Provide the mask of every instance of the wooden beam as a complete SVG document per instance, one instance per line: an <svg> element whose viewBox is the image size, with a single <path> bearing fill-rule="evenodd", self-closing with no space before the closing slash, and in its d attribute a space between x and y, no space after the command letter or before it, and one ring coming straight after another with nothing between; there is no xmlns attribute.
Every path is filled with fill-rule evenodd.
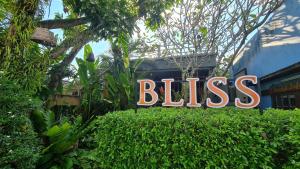
<svg viewBox="0 0 300 169"><path fill-rule="evenodd" d="M80 98L79 96L65 95L56 95L52 97L48 100L48 103L49 107L58 106L79 106L80 104Z"/></svg>

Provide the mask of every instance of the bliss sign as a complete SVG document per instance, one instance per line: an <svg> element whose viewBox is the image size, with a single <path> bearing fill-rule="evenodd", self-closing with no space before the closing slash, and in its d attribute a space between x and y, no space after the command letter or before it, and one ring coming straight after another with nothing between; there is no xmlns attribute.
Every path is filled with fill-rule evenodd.
<svg viewBox="0 0 300 169"><path fill-rule="evenodd" d="M257 84L257 76L248 75L246 76L242 76L236 79L235 84L236 89L242 93L250 97L251 101L250 103L243 103L239 98L235 98L235 106L241 108L245 108L245 109L257 107L260 102L260 96L253 90L244 85L244 81L249 81L253 83L253 84ZM210 98L207 98L206 103L208 107L215 108L221 108L226 106L229 102L229 98L227 93L220 89L215 85L215 81L221 83L226 86L227 82L227 77L213 77L207 81L207 86L208 90L219 97L220 97L221 101L215 104ZM146 79L136 81L140 84L140 94L139 100L137 104L143 106L151 106L157 103L158 99L158 95L154 90L156 86L155 82L152 80ZM175 107L179 107L184 105L184 100L182 99L177 102L172 101L171 90L171 83L174 82L174 79L162 79L163 84L164 82L165 90L164 101L161 106ZM187 78L186 80L189 84L189 101L185 106L192 107L201 107L201 104L197 102L197 91L196 84L199 78ZM150 101L146 101L146 94L148 94L152 97Z"/></svg>

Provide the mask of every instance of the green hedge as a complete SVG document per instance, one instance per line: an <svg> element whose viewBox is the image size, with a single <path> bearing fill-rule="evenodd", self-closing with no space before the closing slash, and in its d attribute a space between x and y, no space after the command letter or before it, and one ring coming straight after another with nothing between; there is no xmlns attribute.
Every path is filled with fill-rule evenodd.
<svg viewBox="0 0 300 169"><path fill-rule="evenodd" d="M96 148L87 157L93 160L97 168L210 168L300 168L300 110L291 111L277 110L272 109L265 111L262 116L257 110L243 110L234 108L214 109L161 108L151 108L147 109L139 109L137 114L132 110L120 112L114 112L98 118L93 126L93 132L91 136L95 139Z"/></svg>

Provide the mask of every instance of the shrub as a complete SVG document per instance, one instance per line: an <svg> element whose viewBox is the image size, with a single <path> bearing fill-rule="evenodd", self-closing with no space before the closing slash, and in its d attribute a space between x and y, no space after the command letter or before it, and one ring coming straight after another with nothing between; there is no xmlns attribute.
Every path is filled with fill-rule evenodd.
<svg viewBox="0 0 300 169"><path fill-rule="evenodd" d="M29 119L27 115L39 105L39 104L29 97L19 86L12 82L4 80L2 77L0 80L0 168L20 168L24 169L29 168L35 168L35 164L39 156L38 152L39 152L38 140L34 132Z"/></svg>
<svg viewBox="0 0 300 169"><path fill-rule="evenodd" d="M291 111L277 110L272 109L265 111L262 116L258 110L244 110L235 108L213 109L161 108L151 108L147 109L139 109L137 114L133 110L111 113L97 119L93 126L93 133L91 137L94 137L97 148L93 150L88 158L94 160L98 168L280 168L284 167L291 168L298 168L300 164L299 158L300 142L300 110Z"/></svg>

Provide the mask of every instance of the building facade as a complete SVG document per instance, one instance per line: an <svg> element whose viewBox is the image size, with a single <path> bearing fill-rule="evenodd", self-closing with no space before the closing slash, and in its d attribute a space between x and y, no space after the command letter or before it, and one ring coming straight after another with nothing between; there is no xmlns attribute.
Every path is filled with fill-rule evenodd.
<svg viewBox="0 0 300 169"><path fill-rule="evenodd" d="M261 101L261 107L264 108L271 108L270 107L286 109L300 107L300 0L285 0L283 5L278 9L274 13L266 24L260 28L252 38L239 53L232 67L232 74L234 79L242 75L256 75L259 79L260 83Z"/></svg>

